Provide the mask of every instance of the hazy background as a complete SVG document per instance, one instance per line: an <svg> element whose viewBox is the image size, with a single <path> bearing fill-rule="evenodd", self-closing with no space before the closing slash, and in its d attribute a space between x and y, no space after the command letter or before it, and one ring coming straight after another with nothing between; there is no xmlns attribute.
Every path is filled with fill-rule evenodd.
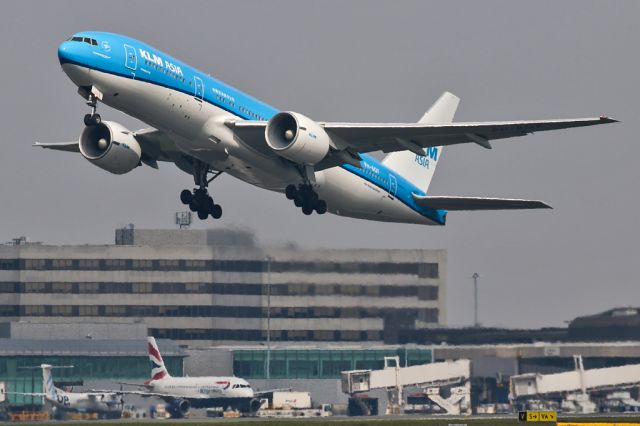
<svg viewBox="0 0 640 426"><path fill-rule="evenodd" d="M80 30L106 30L136 37L279 108L299 111L318 120L361 121L415 121L445 89L463 98L456 119L460 121L584 117L607 113L623 122L611 125L554 132L495 142L493 151L472 144L446 148L430 190L436 195L498 196L543 199L556 208L551 211L451 213L446 228L388 224L341 218L330 215L305 217L282 195L264 191L223 175L210 190L225 210L222 221L196 222L195 228L230 225L254 228L263 243L293 240L306 247L448 248L448 324L461 325L472 323L472 273L480 272L480 321L486 325L531 326L562 325L565 320L617 306L640 305L640 290L637 267L640 260L638 142L640 2L558 1L448 1L444 2L302 1L109 1L17 1L0 3L0 123L2 131L0 158L0 242L22 234L50 244L113 243L114 229L130 222L141 228L173 228L173 212L185 209L178 201L179 190L192 186L192 178L168 163L157 171L144 166L124 176L111 175L76 155L31 148L33 141L65 141L77 139L87 107L59 66L56 45ZM136 130L144 125L102 105L101 115Z"/></svg>

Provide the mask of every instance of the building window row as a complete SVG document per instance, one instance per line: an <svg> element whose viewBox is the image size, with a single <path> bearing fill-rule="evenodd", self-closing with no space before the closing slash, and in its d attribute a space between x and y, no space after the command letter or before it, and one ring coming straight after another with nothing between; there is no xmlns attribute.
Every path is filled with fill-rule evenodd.
<svg viewBox="0 0 640 426"><path fill-rule="evenodd" d="M158 306L134 305L0 305L0 316L8 317L29 316L53 316L82 317L86 316L123 317L194 317L217 318L266 318L268 309L261 307L231 306ZM381 318L390 317L397 318L399 315L411 321L417 318L430 322L437 322L438 308L410 309L405 308L397 309L390 308L358 307L337 308L325 307L279 307L271 309L271 318Z"/></svg>
<svg viewBox="0 0 640 426"><path fill-rule="evenodd" d="M27 293L110 294L116 293L131 294L143 294L147 293L162 294L183 294L187 293L206 294L241 295L266 295L268 291L267 284L222 283L162 283L140 282L127 283L115 282L0 282L0 293ZM371 284L323 284L289 283L287 284L274 284L270 285L271 296L332 296L336 295L351 296L382 297L416 297L421 300L438 300L438 286L428 285L405 285L399 286Z"/></svg>
<svg viewBox="0 0 640 426"><path fill-rule="evenodd" d="M266 331L258 330L202 329L181 329L149 328L150 334L157 338L164 338L176 340L218 340L241 341L261 341L266 339ZM321 340L330 341L378 341L382 340L382 333L378 330L333 330L329 331L307 330L281 330L275 331L271 330L271 340L276 341L317 341Z"/></svg>
<svg viewBox="0 0 640 426"><path fill-rule="evenodd" d="M159 270L163 271L170 270L190 271L195 270L211 271L262 272L267 270L266 262L261 260L213 260L153 259L0 259L0 270ZM438 263L374 262L327 262L273 261L270 267L272 272L340 273L375 274L403 274L416 275L422 278L439 278Z"/></svg>

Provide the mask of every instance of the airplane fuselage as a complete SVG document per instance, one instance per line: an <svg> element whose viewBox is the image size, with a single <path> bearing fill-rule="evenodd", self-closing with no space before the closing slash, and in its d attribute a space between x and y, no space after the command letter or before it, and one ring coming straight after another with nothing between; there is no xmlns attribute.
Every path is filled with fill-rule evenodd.
<svg viewBox="0 0 640 426"><path fill-rule="evenodd" d="M252 411L252 404L256 405L257 401L254 397L254 393L248 382L238 377L166 377L159 380L151 380L147 384L150 391L172 396L166 400L178 401L182 399L187 400L192 408L200 408L219 407L225 409L229 407L238 409L242 411Z"/></svg>
<svg viewBox="0 0 640 426"><path fill-rule="evenodd" d="M169 135L181 151L210 165L212 169L222 171L246 182L270 190L283 192L287 185L301 183L303 178L297 166L272 154L265 145L264 152L251 147L238 138L225 123L232 120L269 120L278 110L243 93L139 41L114 34L98 32L77 33L78 38L86 37L97 42L67 41L60 45L59 57L64 71L78 87L93 86L103 94L102 102L144 122ZM343 216L382 221L437 225L445 225L446 211L428 209L418 206L412 197L412 193L424 195L422 191L369 155L361 154L360 168L347 164L315 172L315 189L319 196L326 201L329 212ZM416 161L422 161L421 156L416 156Z"/></svg>
<svg viewBox="0 0 640 426"><path fill-rule="evenodd" d="M46 400L52 405L58 409L65 411L78 412L116 413L122 412L122 403L118 395L109 393L99 394L90 394L79 392L66 392L60 389L56 389L55 395L47 395Z"/></svg>
<svg viewBox="0 0 640 426"><path fill-rule="evenodd" d="M254 397L253 391L248 383L243 379L235 377L166 377L162 379L149 381L148 386L155 392L171 394L176 397L203 397L250 398Z"/></svg>

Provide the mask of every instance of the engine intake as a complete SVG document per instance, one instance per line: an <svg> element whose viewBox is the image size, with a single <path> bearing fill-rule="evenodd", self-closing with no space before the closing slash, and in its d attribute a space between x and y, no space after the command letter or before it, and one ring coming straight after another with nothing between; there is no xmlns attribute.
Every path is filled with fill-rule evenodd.
<svg viewBox="0 0 640 426"><path fill-rule="evenodd" d="M187 416L189 412L190 408L190 404L188 400L182 399L177 399L168 404L165 405L165 409L169 412L172 418L183 418Z"/></svg>
<svg viewBox="0 0 640 426"><path fill-rule="evenodd" d="M292 161L298 164L309 165L314 165L324 159L328 152L331 144L331 138L320 125L307 117L301 114L293 112L280 112L270 119L265 129L265 138L269 147L279 155Z"/></svg>
<svg viewBox="0 0 640 426"><path fill-rule="evenodd" d="M128 130L118 123L108 121L104 121L99 124L85 127L80 136L79 143L79 148L82 155L92 163L101 168L115 174L123 174L129 172L139 165L142 153L141 147L132 134Z"/></svg>

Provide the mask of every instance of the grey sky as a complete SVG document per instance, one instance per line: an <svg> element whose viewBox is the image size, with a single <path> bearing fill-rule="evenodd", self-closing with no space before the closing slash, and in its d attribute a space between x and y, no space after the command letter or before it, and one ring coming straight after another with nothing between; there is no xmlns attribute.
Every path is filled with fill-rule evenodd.
<svg viewBox="0 0 640 426"><path fill-rule="evenodd" d="M164 163L158 172L145 166L123 176L110 175L76 155L31 148L32 141L66 141L78 138L87 108L57 63L56 46L72 33L86 29L112 31L138 38L279 108L298 111L318 120L363 121L415 121L445 89L462 98L457 120L462 121L595 116L605 113L623 121L613 125L546 133L496 142L492 152L473 145L446 148L430 190L437 195L509 196L547 200L554 211L451 213L446 228L375 223L326 215L306 217L281 195L259 190L225 175L217 181L211 192L224 209L223 221L199 223L195 227L236 225L254 228L262 242L294 240L305 246L348 247L445 248L449 249L448 322L454 326L472 322L472 275L476 271L481 274L480 320L487 325L532 326L561 325L564 320L619 305L640 305L640 287L636 269L640 256L640 201L638 197L640 147L637 124L640 109L638 57L640 2L565 1L369 2L236 1L222 2L156 1L152 2L4 1L0 6L1 95L0 116L4 148L0 157L0 242L22 234L49 243L112 243L114 228L130 223L143 228L171 227L173 212L180 210L179 190L192 186L191 177ZM135 129L144 125L102 105L101 115Z"/></svg>

